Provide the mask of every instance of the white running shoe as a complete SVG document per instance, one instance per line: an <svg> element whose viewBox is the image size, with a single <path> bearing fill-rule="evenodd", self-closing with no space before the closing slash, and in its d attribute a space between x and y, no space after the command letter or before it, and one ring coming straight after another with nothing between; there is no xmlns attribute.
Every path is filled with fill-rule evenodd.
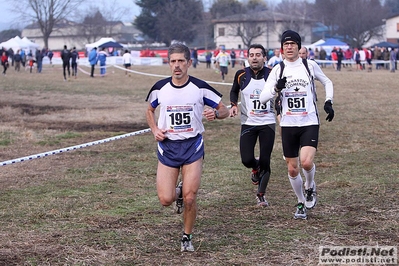
<svg viewBox="0 0 399 266"><path fill-rule="evenodd" d="M256 196L257 201L257 205L260 206L264 207L268 207L269 205L266 199L265 200L265 196L261 194L257 194L257 198Z"/></svg>
<svg viewBox="0 0 399 266"><path fill-rule="evenodd" d="M194 252L194 248L191 241L187 235L183 235L182 239L181 240L181 251L183 252L187 251L190 252Z"/></svg>
<svg viewBox="0 0 399 266"><path fill-rule="evenodd" d="M305 198L306 196L305 206L307 209L311 209L315 207L317 203L317 194L315 189L315 183L312 184L314 185L310 188L305 190Z"/></svg>
<svg viewBox="0 0 399 266"><path fill-rule="evenodd" d="M306 207L305 206L302 202L301 202L296 205L297 209L294 215L294 219L307 219Z"/></svg>

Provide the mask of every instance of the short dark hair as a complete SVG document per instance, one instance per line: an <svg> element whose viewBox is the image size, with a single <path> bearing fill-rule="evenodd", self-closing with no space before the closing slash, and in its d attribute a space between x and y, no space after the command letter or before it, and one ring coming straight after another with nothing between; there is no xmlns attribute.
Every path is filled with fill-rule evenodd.
<svg viewBox="0 0 399 266"><path fill-rule="evenodd" d="M186 60L189 61L191 58L191 54L190 50L185 44L178 42L173 44L168 48L168 62L170 59L170 55L174 53L183 53Z"/></svg>
<svg viewBox="0 0 399 266"><path fill-rule="evenodd" d="M247 52L249 56L249 50L253 48L256 49L260 49L262 50L262 54L265 58L267 56L265 48L264 49L263 45L259 44L251 44L248 49Z"/></svg>

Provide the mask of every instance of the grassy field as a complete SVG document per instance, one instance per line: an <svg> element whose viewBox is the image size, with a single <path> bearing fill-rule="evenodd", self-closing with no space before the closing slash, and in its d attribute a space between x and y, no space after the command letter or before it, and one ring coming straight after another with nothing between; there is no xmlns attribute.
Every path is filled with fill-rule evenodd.
<svg viewBox="0 0 399 266"><path fill-rule="evenodd" d="M256 188L250 181L250 171L241 164L238 145L240 126L239 117L205 123L205 160L203 176L198 198L199 210L193 242L197 252L181 254L179 241L182 233L182 216L175 214L173 207L164 208L158 202L155 186L156 164L156 144L151 132L48 157L0 167L0 265L318 265L318 246L399 245L399 172L398 73L381 70L370 73L345 68L339 73L328 67L325 72L335 84L335 118L330 124L322 120L319 147L316 159L319 202L306 221L293 220L296 199L289 183L285 163L282 158L281 139L277 136L272 158L272 173L266 197L271 205L267 208L257 208L255 197ZM4 161L102 139L147 128L144 112L147 104L144 100L150 88L159 78L132 73L127 77L121 69L110 68L106 77L90 78L81 71L77 78L64 83L60 66L46 67L41 74L24 72L16 73L11 68L6 76L0 75L1 93L0 108L0 161ZM220 75L202 65L189 71L192 75L210 81L221 81ZM134 66L135 71L165 75L169 74L168 67ZM215 84L215 88L222 92L224 104L229 104L229 85ZM318 82L319 109L323 110L324 90ZM232 82L234 72L231 68L226 82Z"/></svg>

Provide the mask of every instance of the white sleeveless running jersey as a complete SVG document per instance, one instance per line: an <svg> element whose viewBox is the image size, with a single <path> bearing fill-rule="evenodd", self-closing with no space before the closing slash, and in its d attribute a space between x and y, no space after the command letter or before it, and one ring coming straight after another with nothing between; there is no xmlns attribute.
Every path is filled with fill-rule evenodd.
<svg viewBox="0 0 399 266"><path fill-rule="evenodd" d="M333 101L333 85L330 79L325 75L317 64L317 63L311 60L307 60L311 76L310 76L302 62L302 58L298 58L295 62L290 62L284 60L285 65L282 76L287 78L286 87L281 93L281 102L282 106L280 126L285 127L294 126L302 126L319 125L319 116L316 104L316 98L314 88L312 82L313 76L323 84L326 91L326 100L330 100ZM264 89L261 94L261 102L265 102L276 95L274 89L280 76L281 66L277 64L272 70L265 84Z"/></svg>
<svg viewBox="0 0 399 266"><path fill-rule="evenodd" d="M263 78L258 80L251 78L249 83L241 92L241 124L258 126L259 125L271 124L275 124L275 117L274 113L271 109L271 100L264 104L260 103L260 94L264 87L265 81Z"/></svg>
<svg viewBox="0 0 399 266"><path fill-rule="evenodd" d="M204 132L204 127L202 121L202 113L205 105L216 108L221 100L222 95L207 83L191 76L188 81L184 86L176 86L172 84L171 77L158 81L151 89L146 99L150 103L153 108L160 106L158 122L158 128L167 130L166 137L172 140L181 140L194 137Z"/></svg>

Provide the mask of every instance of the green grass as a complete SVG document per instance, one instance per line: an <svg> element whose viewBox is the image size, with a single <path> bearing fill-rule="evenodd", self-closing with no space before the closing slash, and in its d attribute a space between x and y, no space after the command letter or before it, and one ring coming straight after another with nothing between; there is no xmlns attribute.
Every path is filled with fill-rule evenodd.
<svg viewBox="0 0 399 266"><path fill-rule="evenodd" d="M240 126L239 118L205 123L205 158L201 186L198 196L198 213L193 240L197 252L182 255L179 250L179 239L182 232L182 216L175 214L172 207L162 207L158 201L155 184L156 168L156 144L151 132L40 159L2 167L0 174L0 265L317 265L319 245L397 245L399 241L399 204L399 170L397 166L399 156L397 116L396 74L383 71L368 73L349 71L335 72L327 68L326 73L333 80L335 87L334 105L336 116L331 124L322 120L319 148L315 159L319 202L306 221L297 221L292 218L296 199L288 180L286 166L282 158L281 141L277 132L272 158L272 173L267 192L270 207L262 209L255 205L256 187L250 183L250 171L241 164L238 147ZM0 100L4 121L0 136L0 153L2 160L115 136L130 129L125 126L131 124L131 131L147 128L142 116L146 107L144 99L149 89L157 79L134 75L129 79L123 72L101 79L90 79L82 75L77 81L61 82L61 73L47 74L40 75L10 73L0 89L5 96ZM207 80L220 80L219 76L201 66L191 73ZM140 71L162 74L167 73L166 67L136 67ZM223 101L228 104L229 86L216 85L224 95ZM322 110L323 88L317 83L320 108L323 120L325 115ZM35 112L21 116L18 106L28 107ZM130 115L122 116L126 108Z"/></svg>

